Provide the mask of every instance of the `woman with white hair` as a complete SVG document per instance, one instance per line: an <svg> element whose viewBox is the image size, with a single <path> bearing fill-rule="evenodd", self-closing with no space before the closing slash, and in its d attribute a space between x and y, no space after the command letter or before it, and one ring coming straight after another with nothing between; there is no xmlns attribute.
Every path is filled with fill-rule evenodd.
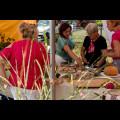
<svg viewBox="0 0 120 120"><path fill-rule="evenodd" d="M90 23L86 26L85 30L87 31L88 36L85 37L83 45L81 49L81 53L82 59L84 63L84 65L88 65L90 66L92 65L96 67L101 67L104 63L105 65L105 60L103 56L102 58L102 50L107 49L107 44L105 38L103 36L99 35L98 31L98 27L96 23Z"/></svg>

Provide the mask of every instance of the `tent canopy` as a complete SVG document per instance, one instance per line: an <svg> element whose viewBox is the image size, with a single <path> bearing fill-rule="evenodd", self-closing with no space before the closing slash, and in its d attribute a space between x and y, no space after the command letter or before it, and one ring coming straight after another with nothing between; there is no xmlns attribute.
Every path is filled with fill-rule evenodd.
<svg viewBox="0 0 120 120"><path fill-rule="evenodd" d="M15 40L16 41L23 39L22 38L21 34L19 34L19 30L18 29L19 25L21 22L25 22L33 24L37 25L35 24L37 24L36 20L0 20L0 33L3 35L5 35L5 39L9 38L8 37ZM1 38L0 36L0 40L1 42Z"/></svg>

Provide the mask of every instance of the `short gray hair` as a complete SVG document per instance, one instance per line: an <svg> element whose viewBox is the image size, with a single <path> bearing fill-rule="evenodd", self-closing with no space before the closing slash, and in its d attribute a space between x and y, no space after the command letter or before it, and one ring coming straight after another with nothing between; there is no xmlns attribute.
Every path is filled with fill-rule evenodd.
<svg viewBox="0 0 120 120"><path fill-rule="evenodd" d="M85 28L86 31L89 32L97 32L98 31L98 27L96 23L89 23Z"/></svg>

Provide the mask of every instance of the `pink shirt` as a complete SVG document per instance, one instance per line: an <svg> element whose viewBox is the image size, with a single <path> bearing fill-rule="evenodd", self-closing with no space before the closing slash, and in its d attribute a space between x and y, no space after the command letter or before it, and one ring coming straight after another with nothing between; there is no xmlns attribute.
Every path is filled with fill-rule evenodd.
<svg viewBox="0 0 120 120"><path fill-rule="evenodd" d="M120 43L120 30L118 30L112 35L112 39L111 46L114 50L113 41L114 40L119 41ZM120 59L120 58L114 58L114 60L119 59Z"/></svg>
<svg viewBox="0 0 120 120"><path fill-rule="evenodd" d="M5 59L3 55L3 53L10 62L13 68L10 68L10 71L12 76L10 76L9 80L13 86L18 87L18 81L17 83L18 79L16 73L14 71L18 72L19 78L21 75L22 81L21 88L23 88L24 82L24 76L26 77L27 70L28 64L30 53L30 51L32 40L23 40L15 42L14 42L10 48L6 48L0 53L0 57L1 56ZM43 65L45 65L45 62L46 60L48 65L47 55L46 51L44 47L41 43L37 43L36 41L33 41L32 52L31 51L30 63L28 75L27 85L27 89L32 89L33 86L33 89L35 89L35 85L34 88L33 85L36 79L39 79L36 82L40 89L41 87L42 89L42 81L40 69L38 65L35 61L35 60L39 60L38 61L43 71ZM23 52L25 56L25 60L24 64L25 68L25 76L24 73L24 69L22 69L23 59L22 49L23 47ZM45 59L45 61L44 62L43 55ZM41 47L41 51L40 49ZM13 69L14 67L14 70Z"/></svg>

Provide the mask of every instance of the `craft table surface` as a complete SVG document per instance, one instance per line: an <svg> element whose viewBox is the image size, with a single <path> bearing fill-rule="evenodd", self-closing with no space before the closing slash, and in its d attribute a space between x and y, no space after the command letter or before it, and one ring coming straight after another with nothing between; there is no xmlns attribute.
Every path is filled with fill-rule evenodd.
<svg viewBox="0 0 120 120"><path fill-rule="evenodd" d="M58 100L64 99L65 100L69 98L70 97L71 83L66 81L68 80L65 78L64 77L63 82L62 84L56 84L55 87L55 99ZM93 91L97 93L97 94L101 94L106 91L108 91L111 89L99 88L101 89L97 88L88 88L86 89L85 87L83 90L82 88L82 93L85 95L89 93L90 93L92 94L89 95L84 99L82 100L91 100L95 99L98 100L102 100L102 99L101 97L97 98L97 95L93 93L92 93L91 92ZM10 89L5 89L3 88L3 84L0 80L0 94L2 94L12 98L12 95ZM72 100L81 100L81 96L79 94L77 97ZM114 78L116 81L120 83L120 77L116 78ZM73 88L75 87L73 86L72 86Z"/></svg>

